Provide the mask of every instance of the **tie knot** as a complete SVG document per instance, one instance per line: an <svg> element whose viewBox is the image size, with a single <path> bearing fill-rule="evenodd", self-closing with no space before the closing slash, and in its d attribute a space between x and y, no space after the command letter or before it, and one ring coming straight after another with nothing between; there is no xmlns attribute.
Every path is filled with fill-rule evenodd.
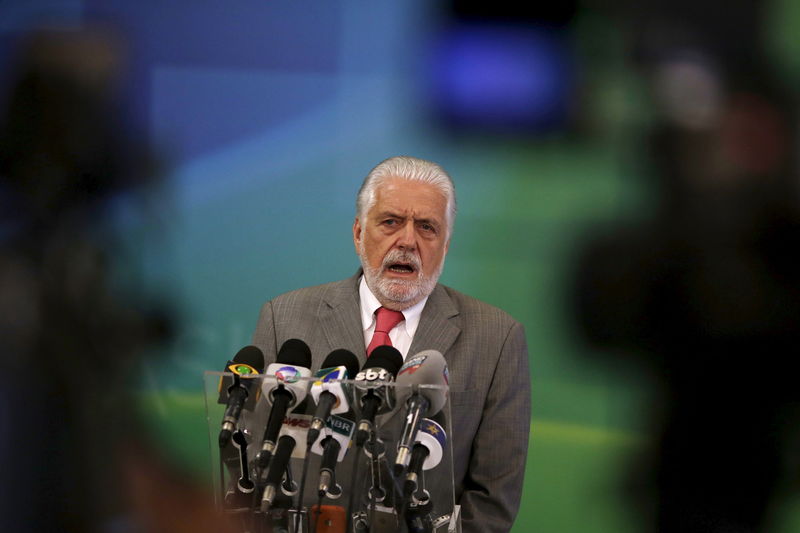
<svg viewBox="0 0 800 533"><path fill-rule="evenodd" d="M382 307L377 309L376 318L376 331L387 333L393 329L397 324L404 320L404 316L401 312L392 310Z"/></svg>

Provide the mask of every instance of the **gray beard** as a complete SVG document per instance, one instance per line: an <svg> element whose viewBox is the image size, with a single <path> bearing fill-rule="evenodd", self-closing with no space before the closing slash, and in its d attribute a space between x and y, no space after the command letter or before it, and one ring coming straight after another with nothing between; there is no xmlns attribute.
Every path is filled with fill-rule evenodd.
<svg viewBox="0 0 800 533"><path fill-rule="evenodd" d="M389 252L384 258L380 267L374 269L368 265L362 239L359 249L359 256L364 273L366 284L383 306L393 310L402 311L420 302L432 292L436 285L443 269L444 263L444 257L431 276L425 276L422 271L419 257L415 254L401 252L394 250ZM419 275L415 280L390 279L383 277L383 271L388 265L400 261L412 263Z"/></svg>

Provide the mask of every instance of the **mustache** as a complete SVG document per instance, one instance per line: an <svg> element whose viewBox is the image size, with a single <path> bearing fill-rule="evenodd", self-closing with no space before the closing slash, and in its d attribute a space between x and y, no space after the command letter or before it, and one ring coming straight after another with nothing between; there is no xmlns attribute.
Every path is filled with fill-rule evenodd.
<svg viewBox="0 0 800 533"><path fill-rule="evenodd" d="M414 253L394 249L390 251L384 258L382 262L382 268L386 268L395 263L403 263L411 265L415 271L421 271L421 259Z"/></svg>

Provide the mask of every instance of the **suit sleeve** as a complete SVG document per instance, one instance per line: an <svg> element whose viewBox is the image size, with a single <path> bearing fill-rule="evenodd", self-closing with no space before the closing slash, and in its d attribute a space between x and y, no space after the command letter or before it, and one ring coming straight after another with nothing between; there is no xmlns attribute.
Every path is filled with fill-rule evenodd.
<svg viewBox="0 0 800 533"><path fill-rule="evenodd" d="M463 492L460 500L463 533L507 532L511 529L519 507L526 461L530 428L530 380L528 364L528 354L523 325L514 322L504 341L483 410L481 421L474 440Z"/></svg>

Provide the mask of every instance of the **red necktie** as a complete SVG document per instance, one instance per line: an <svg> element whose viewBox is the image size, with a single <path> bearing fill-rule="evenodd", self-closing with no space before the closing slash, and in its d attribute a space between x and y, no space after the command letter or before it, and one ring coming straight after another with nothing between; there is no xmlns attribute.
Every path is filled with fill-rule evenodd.
<svg viewBox="0 0 800 533"><path fill-rule="evenodd" d="M368 357L377 346L386 345L391 346L392 344L388 333L398 324L405 319L401 312L392 310L383 307L379 307L376 313L376 324L374 333L366 352Z"/></svg>

